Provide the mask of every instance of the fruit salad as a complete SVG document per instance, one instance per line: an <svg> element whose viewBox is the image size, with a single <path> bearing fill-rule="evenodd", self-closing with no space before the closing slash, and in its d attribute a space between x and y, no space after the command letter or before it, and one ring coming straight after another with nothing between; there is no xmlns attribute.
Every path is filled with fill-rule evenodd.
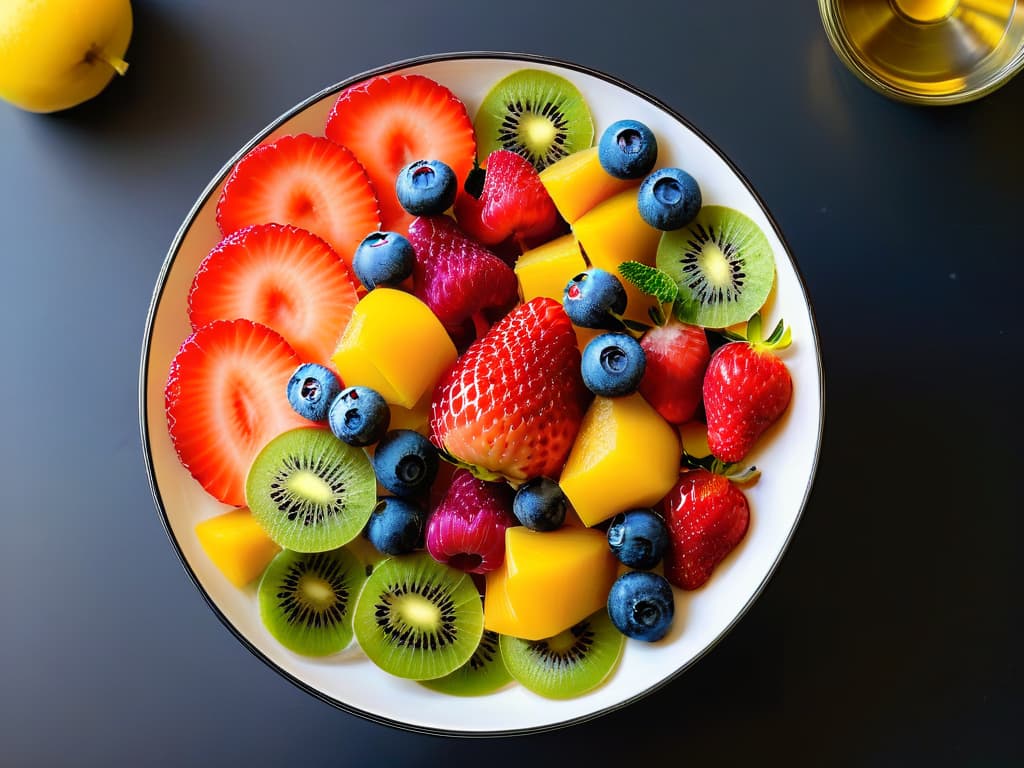
<svg viewBox="0 0 1024 768"><path fill-rule="evenodd" d="M448 695L483 696L515 684L551 700L580 696L607 682L631 644L660 643L685 620L674 610L678 594L702 588L745 539L752 515L743 488L759 476L746 458L790 405L793 388L784 353L793 338L781 320L767 333L767 305L775 279L774 255L765 235L745 213L704 199L699 176L660 161L657 134L630 114L601 126L575 85L555 73L524 67L495 83L474 115L446 85L419 74L377 75L340 92L320 135L288 134L256 147L238 161L221 189L215 216L222 238L198 266L188 296L189 333L167 371L164 400L168 433L183 467L225 510L194 527L199 544L226 580L249 595L268 633L293 654L327 658L354 645L384 672Z"/></svg>

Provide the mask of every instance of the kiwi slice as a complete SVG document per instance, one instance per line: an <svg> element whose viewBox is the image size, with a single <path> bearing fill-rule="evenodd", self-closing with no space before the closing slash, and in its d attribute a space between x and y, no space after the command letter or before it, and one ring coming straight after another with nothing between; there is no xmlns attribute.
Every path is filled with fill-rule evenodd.
<svg viewBox="0 0 1024 768"><path fill-rule="evenodd" d="M421 552L389 558L376 566L364 585L357 600L353 621L355 636L366 655L381 668L396 676L416 680L434 679L450 674L467 662L479 645L483 630L482 600L470 576L436 561L428 554Z"/></svg>
<svg viewBox="0 0 1024 768"><path fill-rule="evenodd" d="M422 685L438 692L461 696L477 696L491 693L505 686L512 678L501 658L499 639L499 635L493 631L485 630L475 651L467 662L450 674L431 680L421 681Z"/></svg>
<svg viewBox="0 0 1024 768"><path fill-rule="evenodd" d="M555 699L568 699L585 693L599 686L618 664L624 644L625 638L610 620L606 609L602 608L581 622L551 638L537 641L524 640L504 635L500 637L500 647L504 662L512 677L528 689L544 697Z"/></svg>
<svg viewBox="0 0 1024 768"><path fill-rule="evenodd" d="M505 149L516 152L531 162L539 171L567 155L592 145L594 137L594 122L588 106L579 90L565 78L546 71L522 68L510 74L494 85L484 98L476 116L475 127L480 165L486 165L486 157L494 150Z"/></svg>
<svg viewBox="0 0 1024 768"><path fill-rule="evenodd" d="M260 580L258 590L260 617L269 632L285 647L297 653L312 656L323 656L342 651L353 640L352 610L360 588L366 577L366 568L354 554L343 548L327 552L305 553L283 550L273 559Z"/></svg>
<svg viewBox="0 0 1024 768"><path fill-rule="evenodd" d="M246 481L246 501L254 517L273 540L283 548L301 552L320 552L335 549L347 543L361 533L376 503L376 481L371 463L363 450L344 443L327 430L311 427L287 431L270 441L259 453L250 468Z"/></svg>
<svg viewBox="0 0 1024 768"><path fill-rule="evenodd" d="M680 229L663 233L657 251L657 267L670 275L679 287L679 295L675 303L675 312L680 321L709 328L723 328L747 320L763 306L773 285L775 272L774 257L766 235L752 220L739 211L723 206L704 206L693 221Z"/></svg>

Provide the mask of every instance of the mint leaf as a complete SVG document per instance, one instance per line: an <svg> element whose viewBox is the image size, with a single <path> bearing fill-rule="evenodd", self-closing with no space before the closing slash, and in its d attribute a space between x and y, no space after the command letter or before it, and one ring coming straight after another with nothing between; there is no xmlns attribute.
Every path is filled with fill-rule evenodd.
<svg viewBox="0 0 1024 768"><path fill-rule="evenodd" d="M638 262L628 261L619 265L619 271L624 278L635 286L642 292L657 299L662 304L674 302L678 296L679 289L674 280L664 271Z"/></svg>

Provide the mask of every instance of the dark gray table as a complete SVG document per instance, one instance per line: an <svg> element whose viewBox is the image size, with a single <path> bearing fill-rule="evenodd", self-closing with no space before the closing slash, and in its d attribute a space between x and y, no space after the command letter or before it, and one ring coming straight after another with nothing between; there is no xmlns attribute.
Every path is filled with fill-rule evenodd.
<svg viewBox="0 0 1024 768"><path fill-rule="evenodd" d="M0 509L0 763L13 766L202 765L525 765L546 757L583 765L813 764L817 765L1008 764L1024 759L1020 731L1022 598L1019 386L1023 347L1015 323L1024 276L1022 237L1024 78L975 105L926 111L886 101L856 82L831 55L812 3L652 3L620 9L591 2L468 3L139 0L129 76L85 107L47 118L0 106L0 243L5 374L0 380ZM791 244L816 307L827 378L826 436L816 486L797 534L773 581L737 628L691 671L634 707L567 731L493 742L444 740L396 731L333 709L287 683L245 650L215 617L186 577L159 521L144 474L137 415L138 363L147 306L166 248L200 190L239 145L286 108L330 83L389 61L432 52L470 49L515 50L567 58L629 80L688 116L728 153L761 193Z"/></svg>

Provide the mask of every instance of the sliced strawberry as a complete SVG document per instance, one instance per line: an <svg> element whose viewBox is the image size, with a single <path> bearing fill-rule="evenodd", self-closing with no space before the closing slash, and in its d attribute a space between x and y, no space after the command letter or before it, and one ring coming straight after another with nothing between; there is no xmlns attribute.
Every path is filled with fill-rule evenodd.
<svg viewBox="0 0 1024 768"><path fill-rule="evenodd" d="M402 209L395 192L395 184L399 171L410 162L417 160L439 160L451 167L460 184L465 180L474 163L476 148L473 126L464 104L447 88L422 75L386 75L376 77L348 88L340 94L327 120L325 131L328 138L350 149L364 166L379 198L384 229L404 233L413 218Z"/></svg>
<svg viewBox="0 0 1024 768"><path fill-rule="evenodd" d="M247 225L268 223L291 224L311 232L324 239L350 267L356 248L363 238L380 227L379 206L374 192L365 172L351 151L324 138L299 134L279 138L275 142L257 147L239 161L226 182L217 206L217 221L222 233L229 234Z"/></svg>
<svg viewBox="0 0 1024 768"><path fill-rule="evenodd" d="M538 476L558 477L576 436L589 395L580 375L580 355L573 326L558 301L540 296L512 310L483 337L471 345L442 378L432 396L430 425L432 442L484 479L507 478L517 483Z"/></svg>
<svg viewBox="0 0 1024 768"><path fill-rule="evenodd" d="M664 564L666 578L675 585L686 590L697 589L709 579L714 569L736 546L746 534L749 524L749 505L743 492L726 477L703 469L699 469L684 473L663 501L663 510L670 541Z"/></svg>
<svg viewBox="0 0 1024 768"><path fill-rule="evenodd" d="M517 299L517 279L512 269L498 257L465 235L451 218L445 216L419 217L410 224L408 235L416 254L414 269L415 294L427 304L456 341L474 338L475 326L486 326L486 320L495 319L514 305Z"/></svg>
<svg viewBox="0 0 1024 768"><path fill-rule="evenodd" d="M244 484L249 467L256 455L271 438L285 430L310 425L292 409L285 395L288 380L301 361L296 353L279 334L265 326L246 320L214 321L198 329L184 341L172 362L165 388L165 406L169 433L181 462L210 494L226 504L241 506L245 504Z"/></svg>
<svg viewBox="0 0 1024 768"><path fill-rule="evenodd" d="M357 282L346 264L324 240L299 228L274 224L251 225L229 235L216 246L198 267L189 296L189 315L194 329L214 321L246 318L265 325L281 334L303 361L327 364L358 300Z"/></svg>
<svg viewBox="0 0 1024 768"><path fill-rule="evenodd" d="M645 353L646 365L638 390L663 418L674 424L682 424L693 417L701 403L704 376L710 357L708 340L703 328L682 323L672 318L665 326L653 328L645 333L640 342Z"/></svg>

